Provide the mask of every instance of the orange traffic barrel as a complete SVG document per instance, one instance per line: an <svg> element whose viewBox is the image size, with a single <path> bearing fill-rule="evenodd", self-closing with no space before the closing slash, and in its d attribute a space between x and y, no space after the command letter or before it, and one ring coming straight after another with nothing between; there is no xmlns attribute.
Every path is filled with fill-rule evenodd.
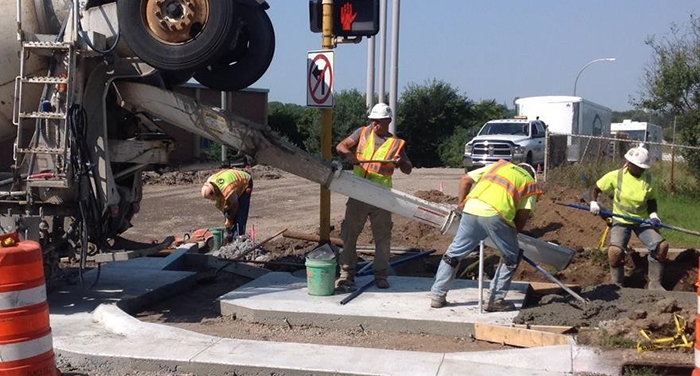
<svg viewBox="0 0 700 376"><path fill-rule="evenodd" d="M38 243L31 241L18 242L16 236L10 240L4 239L0 244L0 375L5 376L53 376L59 374L55 364L49 316L49 309L47 300L41 247Z"/></svg>
<svg viewBox="0 0 700 376"><path fill-rule="evenodd" d="M692 376L700 376L700 325L700 274L698 274L698 280L696 284L698 298L697 301L697 314L696 319L695 334L694 359L694 363L695 367ZM700 259L699 262L700 265Z"/></svg>

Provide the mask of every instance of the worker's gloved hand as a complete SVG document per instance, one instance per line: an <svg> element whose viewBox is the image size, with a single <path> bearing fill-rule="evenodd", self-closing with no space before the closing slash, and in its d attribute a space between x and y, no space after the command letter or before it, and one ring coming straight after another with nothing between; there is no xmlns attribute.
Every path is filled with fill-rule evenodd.
<svg viewBox="0 0 700 376"><path fill-rule="evenodd" d="M590 201L590 212L594 215L599 215L601 210L599 204L595 201Z"/></svg>
<svg viewBox="0 0 700 376"><path fill-rule="evenodd" d="M662 224L660 218L656 212L654 212L650 214L650 222L652 226L656 228L660 228Z"/></svg>

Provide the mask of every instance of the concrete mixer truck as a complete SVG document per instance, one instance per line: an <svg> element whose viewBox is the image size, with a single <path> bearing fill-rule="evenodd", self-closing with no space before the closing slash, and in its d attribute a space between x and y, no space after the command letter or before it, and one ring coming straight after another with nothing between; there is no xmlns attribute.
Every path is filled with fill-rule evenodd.
<svg viewBox="0 0 700 376"><path fill-rule="evenodd" d="M126 79L168 89L194 77L201 83L215 90L234 91L251 85L263 75L272 61L275 47L274 29L267 14L268 4L261 0L87 0L17 0L0 2L0 144L4 155L12 155L14 165L0 173L0 234L18 230L23 237L40 241L47 256L47 274L51 274L59 256L78 252L78 258L97 252L105 241L126 230L133 215L138 211L141 197L141 170L151 163L167 163L173 144L152 119L142 113L132 113L120 107L115 83Z"/></svg>
<svg viewBox="0 0 700 376"><path fill-rule="evenodd" d="M162 121L233 148L263 164L270 165L322 185L332 191L376 206L449 233L456 233L460 214L452 207L432 203L358 177L329 162L322 161L285 141L267 126L254 123L232 113L198 103L195 99L168 89L193 77L212 89L230 91L246 87L256 81L268 68L274 52L274 31L266 12L267 4L260 0L120 0L116 1L22 0L0 2L0 79L0 138L12 139L13 165L10 171L0 174L0 234L18 232L22 238L41 242L48 277L54 274L60 257L66 255L80 261L81 270L89 256L109 250L109 241L129 228L132 217L138 212L142 193L141 172L150 165L167 163L172 141L157 125ZM524 254L534 261L546 263L560 270L569 265L575 251L520 234L519 241Z"/></svg>

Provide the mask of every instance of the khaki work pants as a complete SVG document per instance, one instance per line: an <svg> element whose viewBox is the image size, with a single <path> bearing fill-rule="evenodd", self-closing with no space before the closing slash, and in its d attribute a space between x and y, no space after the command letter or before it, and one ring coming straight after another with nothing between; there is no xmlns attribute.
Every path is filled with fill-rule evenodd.
<svg viewBox="0 0 700 376"><path fill-rule="evenodd" d="M389 265L391 236L392 230L392 218L390 212L350 198L347 202L345 216L341 231L341 238L344 242L344 246L339 257L339 264L343 273L346 273L354 276L357 260L357 255L356 250L357 240L363 229L368 216L369 218L375 244L375 252L373 268L375 276L387 276Z"/></svg>

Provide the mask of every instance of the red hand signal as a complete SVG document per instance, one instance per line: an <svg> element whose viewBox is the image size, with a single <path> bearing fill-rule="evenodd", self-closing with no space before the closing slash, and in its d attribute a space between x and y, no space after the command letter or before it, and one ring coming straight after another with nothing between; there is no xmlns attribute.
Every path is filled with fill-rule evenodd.
<svg viewBox="0 0 700 376"><path fill-rule="evenodd" d="M350 3L346 3L341 9L341 17L342 29L345 31L352 31L352 25L356 19L357 13L353 11L353 5Z"/></svg>

